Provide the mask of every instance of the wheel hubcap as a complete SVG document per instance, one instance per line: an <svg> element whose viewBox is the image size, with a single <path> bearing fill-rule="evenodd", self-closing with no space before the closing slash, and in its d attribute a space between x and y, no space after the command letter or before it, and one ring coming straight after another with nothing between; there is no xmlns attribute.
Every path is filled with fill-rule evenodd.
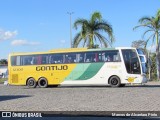
<svg viewBox="0 0 160 120"><path fill-rule="evenodd" d="M117 85L118 83L117 79L113 79L111 82L112 85Z"/></svg>
<svg viewBox="0 0 160 120"><path fill-rule="evenodd" d="M45 80L41 80L40 84L42 85L40 86L44 86L46 84Z"/></svg>
<svg viewBox="0 0 160 120"><path fill-rule="evenodd" d="M32 86L34 85L34 81L29 81L29 85Z"/></svg>

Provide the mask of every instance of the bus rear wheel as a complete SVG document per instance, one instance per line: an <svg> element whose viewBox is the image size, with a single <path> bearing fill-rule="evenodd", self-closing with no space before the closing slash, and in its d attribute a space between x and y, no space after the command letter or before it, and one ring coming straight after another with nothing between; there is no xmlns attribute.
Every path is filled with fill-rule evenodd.
<svg viewBox="0 0 160 120"><path fill-rule="evenodd" d="M111 87L120 87L121 84L120 79L118 76L112 76L109 80L109 85L110 83Z"/></svg>
<svg viewBox="0 0 160 120"><path fill-rule="evenodd" d="M38 86L42 88L46 88L48 86L48 82L46 78L40 78L38 81Z"/></svg>
<svg viewBox="0 0 160 120"><path fill-rule="evenodd" d="M34 78L29 78L27 82L27 86L30 88L35 88L37 85L37 83Z"/></svg>

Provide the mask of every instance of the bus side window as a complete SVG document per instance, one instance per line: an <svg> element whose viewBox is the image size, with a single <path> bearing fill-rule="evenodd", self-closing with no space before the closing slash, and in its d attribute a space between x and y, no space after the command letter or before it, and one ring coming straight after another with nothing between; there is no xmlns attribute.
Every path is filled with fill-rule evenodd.
<svg viewBox="0 0 160 120"><path fill-rule="evenodd" d="M30 64L32 65L35 64L35 60L34 59L36 58L32 57L31 58Z"/></svg>
<svg viewBox="0 0 160 120"><path fill-rule="evenodd" d="M42 62L42 55L38 55L37 58L37 63L39 66Z"/></svg>
<svg viewBox="0 0 160 120"><path fill-rule="evenodd" d="M55 64L60 63L60 60L59 55L55 54L51 56L51 64Z"/></svg>
<svg viewBox="0 0 160 120"><path fill-rule="evenodd" d="M56 56L52 54L49 56L49 64L54 64L58 62L54 59L56 59Z"/></svg>
<svg viewBox="0 0 160 120"><path fill-rule="evenodd" d="M101 58L99 56L101 55L98 53L94 53L94 57L95 55L93 63L94 62L100 62Z"/></svg>
<svg viewBox="0 0 160 120"><path fill-rule="evenodd" d="M65 58L64 63L69 63L69 58L68 54L64 56L66 57Z"/></svg>
<svg viewBox="0 0 160 120"><path fill-rule="evenodd" d="M84 53L79 53L77 59L77 60L79 63L83 63L84 61Z"/></svg>
<svg viewBox="0 0 160 120"><path fill-rule="evenodd" d="M31 62L28 58L27 56L23 56L24 61L24 65L29 65Z"/></svg>
<svg viewBox="0 0 160 120"><path fill-rule="evenodd" d="M90 62L89 55L89 53L84 54L86 55L85 58L85 60L83 60L87 63Z"/></svg>
<svg viewBox="0 0 160 120"><path fill-rule="evenodd" d="M18 56L12 56L11 59L11 65L14 66L16 65L16 57Z"/></svg>
<svg viewBox="0 0 160 120"><path fill-rule="evenodd" d="M105 62L106 61L105 52L102 52L102 62Z"/></svg>
<svg viewBox="0 0 160 120"><path fill-rule="evenodd" d="M113 50L115 51L106 51L105 54L105 61L108 62L117 62L121 61L120 57L119 52L118 50Z"/></svg>
<svg viewBox="0 0 160 120"><path fill-rule="evenodd" d="M13 66L17 66L21 65L21 57L19 56L12 56L11 59L11 65Z"/></svg>
<svg viewBox="0 0 160 120"><path fill-rule="evenodd" d="M42 54L41 59L42 64L48 64L48 55L43 55Z"/></svg>
<svg viewBox="0 0 160 120"><path fill-rule="evenodd" d="M34 57L32 61L32 56L28 56L27 61L27 65L32 65L34 62Z"/></svg>
<svg viewBox="0 0 160 120"><path fill-rule="evenodd" d="M119 62L120 61L120 57L119 54L117 54L113 56L113 61L115 62Z"/></svg>
<svg viewBox="0 0 160 120"><path fill-rule="evenodd" d="M106 51L102 53L102 58L104 62L108 62L111 61L110 54L109 56L109 51Z"/></svg>
<svg viewBox="0 0 160 120"><path fill-rule="evenodd" d="M112 61L111 57L108 55L107 55L105 60L109 62Z"/></svg>
<svg viewBox="0 0 160 120"><path fill-rule="evenodd" d="M57 54L56 57L57 63L63 63L63 55L61 54Z"/></svg>
<svg viewBox="0 0 160 120"><path fill-rule="evenodd" d="M26 58L25 60L23 56L23 65L27 65L27 61Z"/></svg>
<svg viewBox="0 0 160 120"><path fill-rule="evenodd" d="M23 61L24 65L32 65L43 64L42 61L42 56L40 55L31 55L29 56L23 56Z"/></svg>
<svg viewBox="0 0 160 120"><path fill-rule="evenodd" d="M43 64L42 61L42 56L40 55L32 55L31 57L30 55L31 61L31 65Z"/></svg>
<svg viewBox="0 0 160 120"><path fill-rule="evenodd" d="M87 52L86 55L85 63L86 62L87 63L92 61L91 58L91 53Z"/></svg>
<svg viewBox="0 0 160 120"><path fill-rule="evenodd" d="M46 64L47 62L45 58L43 56L42 58L42 64Z"/></svg>
<svg viewBox="0 0 160 120"><path fill-rule="evenodd" d="M31 65L36 65L38 61L37 56L36 54L35 56L31 56Z"/></svg>
<svg viewBox="0 0 160 120"><path fill-rule="evenodd" d="M100 52L86 52L86 56L83 58L85 58L84 61L87 62L102 62L102 56Z"/></svg>
<svg viewBox="0 0 160 120"><path fill-rule="evenodd" d="M71 55L71 63L77 63L76 56L75 52L74 54L73 52Z"/></svg>
<svg viewBox="0 0 160 120"><path fill-rule="evenodd" d="M26 56L23 56L22 60L23 58L23 65L27 65L27 60Z"/></svg>

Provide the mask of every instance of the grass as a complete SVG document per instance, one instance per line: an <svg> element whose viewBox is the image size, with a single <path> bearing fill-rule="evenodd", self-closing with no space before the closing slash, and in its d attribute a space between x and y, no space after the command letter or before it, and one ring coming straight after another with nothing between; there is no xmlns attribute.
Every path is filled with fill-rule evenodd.
<svg viewBox="0 0 160 120"><path fill-rule="evenodd" d="M5 80L6 82L7 78L0 78L0 84L3 84L4 82Z"/></svg>

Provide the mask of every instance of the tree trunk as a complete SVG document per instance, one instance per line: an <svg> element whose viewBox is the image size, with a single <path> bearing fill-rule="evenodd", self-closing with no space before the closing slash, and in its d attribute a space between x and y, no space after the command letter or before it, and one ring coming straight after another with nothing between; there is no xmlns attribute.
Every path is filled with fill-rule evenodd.
<svg viewBox="0 0 160 120"><path fill-rule="evenodd" d="M159 64L158 55L159 57L157 50L156 53L156 62L157 74L157 79L160 79L160 75L159 70L160 72L159 68Z"/></svg>
<svg viewBox="0 0 160 120"><path fill-rule="evenodd" d="M157 75L157 79L160 80L160 72L159 59L158 61L159 55L159 45L158 32L156 32L156 61Z"/></svg>
<svg viewBox="0 0 160 120"><path fill-rule="evenodd" d="M89 48L94 48L93 36L91 34L90 36L90 41Z"/></svg>

